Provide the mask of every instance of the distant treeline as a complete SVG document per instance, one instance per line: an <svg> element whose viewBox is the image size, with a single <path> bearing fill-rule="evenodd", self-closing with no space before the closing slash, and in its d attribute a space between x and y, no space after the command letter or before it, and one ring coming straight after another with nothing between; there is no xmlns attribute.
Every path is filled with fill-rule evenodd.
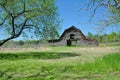
<svg viewBox="0 0 120 80"><path fill-rule="evenodd" d="M25 40L27 41L20 40L18 41L12 40L8 42L3 46L10 47L37 47L44 46L48 46L47 41L48 40ZM117 33L113 32L109 34L98 35L90 33L89 31L88 34L86 37L88 38L92 38L98 40L99 43L119 43L120 41L120 33Z"/></svg>
<svg viewBox="0 0 120 80"><path fill-rule="evenodd" d="M27 41L22 40L14 41L16 40L12 40L3 45L3 47L14 47L12 48L17 47L25 47L23 48L27 47L25 48L31 47L35 47L48 46L47 41L43 40L25 40Z"/></svg>
<svg viewBox="0 0 120 80"><path fill-rule="evenodd" d="M113 32L109 34L98 35L90 33L89 31L87 37L89 38L93 38L98 40L99 43L109 43L116 42L120 42L120 31L119 33Z"/></svg>

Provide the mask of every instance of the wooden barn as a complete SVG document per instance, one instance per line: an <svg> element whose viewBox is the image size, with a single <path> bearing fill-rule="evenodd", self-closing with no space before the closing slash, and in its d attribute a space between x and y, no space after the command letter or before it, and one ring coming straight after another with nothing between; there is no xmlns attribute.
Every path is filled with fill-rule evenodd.
<svg viewBox="0 0 120 80"><path fill-rule="evenodd" d="M86 38L86 36L82 33L80 29L78 29L74 26L73 26L69 28L64 31L62 35L61 35L59 39L54 40L50 40L48 41L49 45L60 46L67 46L65 45L72 46L70 45L79 46L98 46L98 41L94 39L90 39Z"/></svg>

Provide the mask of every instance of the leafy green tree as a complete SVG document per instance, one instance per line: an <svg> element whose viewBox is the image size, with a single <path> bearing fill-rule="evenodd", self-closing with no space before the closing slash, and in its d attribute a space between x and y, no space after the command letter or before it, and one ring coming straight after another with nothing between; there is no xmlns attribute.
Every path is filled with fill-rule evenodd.
<svg viewBox="0 0 120 80"><path fill-rule="evenodd" d="M57 7L55 5L55 0L0 0L0 29L4 29L6 32L6 34L10 37L5 37L7 38L0 41L0 46L7 42L8 41L15 38L19 37L21 35L26 33L28 35L32 33L33 33L38 36L40 35L44 35L43 32L44 32L44 28L48 28L51 27L51 28L55 26L59 26L59 24L57 20L58 20ZM57 32L57 29L56 30ZM46 32L47 34L47 31Z"/></svg>
<svg viewBox="0 0 120 80"><path fill-rule="evenodd" d="M118 35L114 32L112 32L112 33L108 35L108 38L109 42L115 42L117 38L116 36Z"/></svg>
<svg viewBox="0 0 120 80"><path fill-rule="evenodd" d="M47 40L56 39L59 37L59 32L58 32L60 28L60 26L61 25L57 24L61 22L54 22L54 20L53 18L53 23L51 22L46 23L48 22L45 23L48 25L42 26L42 30L41 27L38 29L38 33L40 30L41 36L40 35L36 36L39 37L43 39L43 40ZM56 19L55 21L57 21ZM44 22L45 22L45 21L44 20ZM55 23L55 24L54 25L54 23ZM37 30L36 29L36 31L37 31Z"/></svg>
<svg viewBox="0 0 120 80"><path fill-rule="evenodd" d="M90 32L89 31L87 36L89 37L93 37L93 34Z"/></svg>
<svg viewBox="0 0 120 80"><path fill-rule="evenodd" d="M120 42L120 33L113 32L109 34L97 35L92 35L91 39L92 38L99 40L97 41L101 43L116 42Z"/></svg>

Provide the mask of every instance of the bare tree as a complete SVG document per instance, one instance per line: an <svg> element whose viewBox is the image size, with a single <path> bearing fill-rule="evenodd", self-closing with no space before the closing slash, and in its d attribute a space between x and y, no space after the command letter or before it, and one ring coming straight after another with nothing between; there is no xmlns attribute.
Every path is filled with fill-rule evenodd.
<svg viewBox="0 0 120 80"><path fill-rule="evenodd" d="M93 18L96 13L96 12L98 9L99 8L103 7L107 9L108 9L109 13L107 13L106 17L108 17L103 20L101 20L99 24L102 25L99 29L101 33L101 31L102 31L107 27L113 25L119 24L120 22L120 0L89 0L88 7L88 8L93 10L93 12L91 16L90 20Z"/></svg>

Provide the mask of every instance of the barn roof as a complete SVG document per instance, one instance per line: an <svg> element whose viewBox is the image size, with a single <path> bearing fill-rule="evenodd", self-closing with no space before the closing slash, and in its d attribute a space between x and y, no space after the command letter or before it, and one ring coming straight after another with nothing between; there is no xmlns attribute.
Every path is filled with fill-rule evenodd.
<svg viewBox="0 0 120 80"><path fill-rule="evenodd" d="M82 37L82 38L86 38L84 34L82 33L80 29L79 29L74 26L69 27L71 28L65 29L65 31L63 33L60 37L60 39L67 33L70 31L75 30L73 31L79 32L80 32L80 33Z"/></svg>
<svg viewBox="0 0 120 80"><path fill-rule="evenodd" d="M86 39L85 35L81 32L82 31L74 26L72 26L69 28L64 30L64 31L60 37L59 39L51 40L48 41L51 42L57 42L61 40L63 40L61 39L65 36L64 35L73 30L73 31L80 32L81 35L83 39Z"/></svg>

